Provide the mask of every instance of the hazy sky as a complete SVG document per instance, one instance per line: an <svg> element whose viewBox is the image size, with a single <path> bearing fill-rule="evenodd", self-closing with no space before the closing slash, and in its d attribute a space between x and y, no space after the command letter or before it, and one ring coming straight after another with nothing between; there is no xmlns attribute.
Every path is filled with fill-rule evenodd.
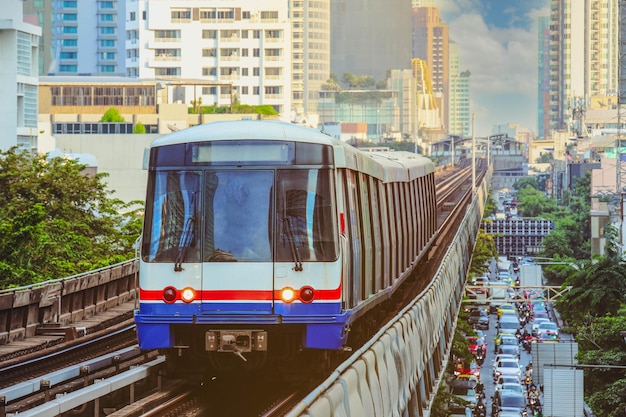
<svg viewBox="0 0 626 417"><path fill-rule="evenodd" d="M549 15L549 0L435 0L444 21L449 27L451 40L458 44L459 56L459 71L470 70L471 111L475 117L475 132L478 137L492 134L492 126L513 123L537 132L537 51L538 47L537 26L537 17Z"/></svg>

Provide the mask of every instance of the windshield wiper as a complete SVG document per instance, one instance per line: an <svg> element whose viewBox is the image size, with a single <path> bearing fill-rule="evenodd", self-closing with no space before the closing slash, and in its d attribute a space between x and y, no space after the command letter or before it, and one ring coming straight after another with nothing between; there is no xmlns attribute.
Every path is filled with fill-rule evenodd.
<svg viewBox="0 0 626 417"><path fill-rule="evenodd" d="M297 246L295 240L290 219L288 216L283 216L283 227L293 256L295 260L295 267L292 269L295 271L303 271L302 263L300 254Z"/></svg>
<svg viewBox="0 0 626 417"><path fill-rule="evenodd" d="M183 228L178 248L178 252L175 260L174 271L179 272L183 270L182 265L186 258L187 252L190 246L194 243L195 237L196 213L196 192L193 192L191 197L192 215L188 217Z"/></svg>

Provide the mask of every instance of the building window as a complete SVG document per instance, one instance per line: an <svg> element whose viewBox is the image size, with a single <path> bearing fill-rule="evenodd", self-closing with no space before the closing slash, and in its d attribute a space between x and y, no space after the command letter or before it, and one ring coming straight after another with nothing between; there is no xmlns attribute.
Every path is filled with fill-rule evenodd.
<svg viewBox="0 0 626 417"><path fill-rule="evenodd" d="M176 10L171 10L171 22L173 23L190 22L191 20L191 10L189 9L180 9Z"/></svg>
<svg viewBox="0 0 626 417"><path fill-rule="evenodd" d="M253 51L253 57L260 57L260 48L254 48Z"/></svg>
<svg viewBox="0 0 626 417"><path fill-rule="evenodd" d="M155 76L180 76L181 72L181 68L177 67L170 67L168 68L155 68Z"/></svg>
<svg viewBox="0 0 626 417"><path fill-rule="evenodd" d="M242 30L241 33L241 38L243 39L247 39L248 37L248 30Z"/></svg>
<svg viewBox="0 0 626 417"><path fill-rule="evenodd" d="M136 12L130 12L130 21L135 21L136 19Z"/></svg>
<svg viewBox="0 0 626 417"><path fill-rule="evenodd" d="M243 69L242 67L242 76L248 76L248 71L249 69L244 67Z"/></svg>
<svg viewBox="0 0 626 417"><path fill-rule="evenodd" d="M111 22L115 21L115 18L113 14L100 14L99 21L104 22Z"/></svg>
<svg viewBox="0 0 626 417"><path fill-rule="evenodd" d="M100 72L105 73L114 73L116 68L115 65L101 65L100 68Z"/></svg>
<svg viewBox="0 0 626 417"><path fill-rule="evenodd" d="M253 95L259 95L260 93L260 87L256 86L253 86Z"/></svg>
<svg viewBox="0 0 626 417"><path fill-rule="evenodd" d="M215 30L202 30L202 38L205 39L216 39L217 37L217 31Z"/></svg>
<svg viewBox="0 0 626 417"><path fill-rule="evenodd" d="M77 45L77 39L63 39L62 42L62 46L65 47L76 47Z"/></svg>
<svg viewBox="0 0 626 417"><path fill-rule="evenodd" d="M202 75L205 76L216 76L217 74L217 69L214 67L203 67L202 70Z"/></svg>
<svg viewBox="0 0 626 417"><path fill-rule="evenodd" d="M60 65L59 70L61 72L76 72L77 70L77 66L75 65Z"/></svg>
<svg viewBox="0 0 626 417"><path fill-rule="evenodd" d="M63 14L62 20L65 21L77 21L77 14L73 13L65 13L67 14Z"/></svg>
<svg viewBox="0 0 626 417"><path fill-rule="evenodd" d="M110 47L113 48L115 47L116 41L111 39L112 40L101 40L100 42L100 46L104 48Z"/></svg>
<svg viewBox="0 0 626 417"><path fill-rule="evenodd" d="M98 54L99 59L102 60L115 60L116 58L116 53L114 52L102 52Z"/></svg>
<svg viewBox="0 0 626 417"><path fill-rule="evenodd" d="M73 26L63 26L62 29L62 33L67 34L73 34L77 33L77 27Z"/></svg>
<svg viewBox="0 0 626 417"><path fill-rule="evenodd" d="M277 21L278 19L278 11L261 11L261 20L264 21Z"/></svg>
<svg viewBox="0 0 626 417"><path fill-rule="evenodd" d="M241 53L242 51L242 57L248 57L249 55L249 49L247 48L242 48Z"/></svg>
<svg viewBox="0 0 626 417"><path fill-rule="evenodd" d="M103 9L112 9L114 8L113 3L113 1L101 1L100 4L100 8Z"/></svg>
<svg viewBox="0 0 626 417"><path fill-rule="evenodd" d="M165 42L169 42L180 41L181 35L181 31L179 30L155 30L155 39L156 41Z"/></svg>
<svg viewBox="0 0 626 417"><path fill-rule="evenodd" d="M111 35L115 34L115 28L113 27L101 27L100 30L100 34L105 35ZM72 32L75 33L77 32Z"/></svg>
<svg viewBox="0 0 626 417"><path fill-rule="evenodd" d="M260 76L260 68L258 67L254 67L253 70L253 76Z"/></svg>
<svg viewBox="0 0 626 417"><path fill-rule="evenodd" d="M251 12L249 11L243 11L242 14L242 19L250 19L251 17Z"/></svg>
<svg viewBox="0 0 626 417"><path fill-rule="evenodd" d="M261 31L259 30L253 30L253 38L256 39L260 39L261 35Z"/></svg>
<svg viewBox="0 0 626 417"><path fill-rule="evenodd" d="M59 56L60 59L77 59L77 52L61 52Z"/></svg>
<svg viewBox="0 0 626 417"><path fill-rule="evenodd" d="M216 57L216 49L214 48L203 48L202 51L202 57Z"/></svg>

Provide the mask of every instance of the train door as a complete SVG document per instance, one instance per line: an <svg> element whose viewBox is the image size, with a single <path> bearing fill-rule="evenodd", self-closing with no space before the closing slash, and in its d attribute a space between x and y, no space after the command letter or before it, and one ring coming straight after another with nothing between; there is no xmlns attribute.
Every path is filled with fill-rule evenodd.
<svg viewBox="0 0 626 417"><path fill-rule="evenodd" d="M272 250L273 222L273 196L274 170L224 170L222 171L207 171L204 176L203 205L204 213L203 220L202 309L203 313L236 314L253 314L264 313L271 314L273 310L273 273Z"/></svg>

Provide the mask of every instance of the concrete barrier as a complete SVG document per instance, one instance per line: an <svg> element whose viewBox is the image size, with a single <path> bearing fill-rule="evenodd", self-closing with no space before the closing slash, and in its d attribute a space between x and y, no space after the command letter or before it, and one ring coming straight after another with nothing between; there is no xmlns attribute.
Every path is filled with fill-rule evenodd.
<svg viewBox="0 0 626 417"><path fill-rule="evenodd" d="M0 290L0 345L10 343L34 336L42 325L54 323L64 327L135 299L136 295L136 275L138 271L138 260L129 261L81 274L61 279L49 281L28 286L4 290Z"/></svg>

